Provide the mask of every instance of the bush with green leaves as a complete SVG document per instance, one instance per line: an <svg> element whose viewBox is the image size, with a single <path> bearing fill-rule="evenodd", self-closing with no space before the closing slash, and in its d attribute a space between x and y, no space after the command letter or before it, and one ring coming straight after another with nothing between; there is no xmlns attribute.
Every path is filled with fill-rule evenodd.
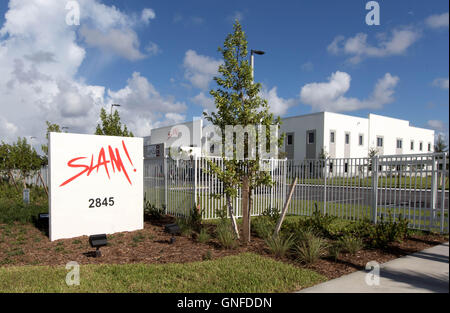
<svg viewBox="0 0 450 313"><path fill-rule="evenodd" d="M312 228L323 236L331 238L334 237L335 233L332 229L333 222L338 218L327 214L323 214L318 210L316 202L315 204L315 210L310 218L309 217L302 223L304 227Z"/></svg>
<svg viewBox="0 0 450 313"><path fill-rule="evenodd" d="M163 208L158 208L154 205L149 202L148 200L144 200L144 213L152 219L155 220L160 220L165 214L165 209Z"/></svg>
<svg viewBox="0 0 450 313"><path fill-rule="evenodd" d="M396 241L401 241L406 237L408 230L408 220L402 217L401 213L396 220L389 211L386 219L384 215L381 215L379 220L377 224L372 228L372 233L370 234L369 241L372 246L379 247L383 248Z"/></svg>
<svg viewBox="0 0 450 313"><path fill-rule="evenodd" d="M266 216L260 216L253 219L251 224L251 228L254 233L260 238L265 239L273 235L274 230L275 228L275 224L271 219Z"/></svg>
<svg viewBox="0 0 450 313"><path fill-rule="evenodd" d="M342 251L342 247L340 243L338 242L329 246L328 252L329 256L330 257L334 259L334 261L337 261Z"/></svg>
<svg viewBox="0 0 450 313"><path fill-rule="evenodd" d="M205 243L209 241L211 237L207 230L205 229L201 229L197 236L197 241L201 243Z"/></svg>
<svg viewBox="0 0 450 313"><path fill-rule="evenodd" d="M267 217L272 222L275 224L277 223L280 217L280 211L276 208L267 208L262 212L262 216Z"/></svg>
<svg viewBox="0 0 450 313"><path fill-rule="evenodd" d="M190 213L188 217L188 222L190 226L194 231L199 232L201 231L202 227L202 210L194 206L190 211Z"/></svg>
<svg viewBox="0 0 450 313"><path fill-rule="evenodd" d="M269 236L265 241L271 253L278 257L284 257L290 251L294 244L294 240L292 235L288 236L283 236L280 235L276 236Z"/></svg>
<svg viewBox="0 0 450 313"><path fill-rule="evenodd" d="M342 250L351 254L352 255L356 254L359 251L364 248L364 242L362 238L353 236L354 235L345 235L339 239L339 245L341 246Z"/></svg>
<svg viewBox="0 0 450 313"><path fill-rule="evenodd" d="M230 223L228 222L219 222L216 227L215 233L218 240L222 247L226 249L232 249L236 247L237 243L235 233L234 233Z"/></svg>
<svg viewBox="0 0 450 313"><path fill-rule="evenodd" d="M295 247L295 252L297 259L301 262L306 264L310 264L314 263L327 252L328 245L327 241L323 238L312 235L308 235L305 239L297 243Z"/></svg>

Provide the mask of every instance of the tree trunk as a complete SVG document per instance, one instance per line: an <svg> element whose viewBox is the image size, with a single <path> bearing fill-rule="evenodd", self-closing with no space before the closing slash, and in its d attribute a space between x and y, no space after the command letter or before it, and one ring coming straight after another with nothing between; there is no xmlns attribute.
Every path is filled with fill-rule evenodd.
<svg viewBox="0 0 450 313"><path fill-rule="evenodd" d="M250 204L250 191L248 177L244 177L242 181L242 203L243 225L243 230L242 235L244 243L246 244L251 241L250 240L250 216L249 212Z"/></svg>
<svg viewBox="0 0 450 313"><path fill-rule="evenodd" d="M11 171L9 171L9 174L12 180L17 192L19 192L19 190L13 175Z"/></svg>
<svg viewBox="0 0 450 313"><path fill-rule="evenodd" d="M227 195L226 198L228 209L228 210L230 217L233 229L238 240L240 238L238 229L236 221L234 214L232 205L230 196Z"/></svg>

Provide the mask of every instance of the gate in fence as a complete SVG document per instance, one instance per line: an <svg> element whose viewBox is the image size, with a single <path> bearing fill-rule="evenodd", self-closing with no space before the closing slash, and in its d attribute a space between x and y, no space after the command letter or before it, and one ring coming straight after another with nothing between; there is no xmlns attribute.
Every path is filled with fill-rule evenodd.
<svg viewBox="0 0 450 313"><path fill-rule="evenodd" d="M369 219L376 222L390 214L393 218L402 217L408 219L410 228L443 232L448 233L448 189L449 185L448 174L449 161L447 153L434 154L380 156L369 158L322 159L318 160L263 160L274 182L273 186L263 186L253 190L252 215L260 215L266 208L276 208L281 210L286 199L290 185L297 177L298 181L288 209L288 214L310 216L316 207L323 213L350 220ZM217 210L224 208L225 202L222 183L210 170L210 162L223 168L223 158L197 157L190 160L174 160L169 158L157 159L145 159L144 164L144 193L147 201L158 207L165 207L168 214L179 215L187 215L194 206L201 208L205 219L217 218ZM238 195L233 201L233 207L237 217L242 215L241 204L242 199L240 189Z"/></svg>

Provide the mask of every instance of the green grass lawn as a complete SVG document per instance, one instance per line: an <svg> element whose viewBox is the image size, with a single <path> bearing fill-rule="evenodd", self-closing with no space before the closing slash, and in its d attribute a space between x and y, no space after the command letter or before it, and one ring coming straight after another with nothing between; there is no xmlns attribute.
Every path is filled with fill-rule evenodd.
<svg viewBox="0 0 450 313"><path fill-rule="evenodd" d="M155 292L166 293L179 292L183 293L190 292L228 293L281 292L292 292L325 281L326 278L310 270L304 269L251 253L244 253L239 255L225 257L214 260L182 264L136 264L114 265L85 265L80 267L80 286L66 286L65 277L69 271L62 266L56 267L40 266L6 267L0 268L0 292Z"/></svg>

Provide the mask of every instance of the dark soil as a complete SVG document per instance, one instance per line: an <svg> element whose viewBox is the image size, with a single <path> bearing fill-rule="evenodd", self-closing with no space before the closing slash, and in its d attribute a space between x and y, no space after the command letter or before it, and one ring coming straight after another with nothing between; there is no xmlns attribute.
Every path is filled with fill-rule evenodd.
<svg viewBox="0 0 450 313"><path fill-rule="evenodd" d="M263 240L254 236L251 243L247 245L241 244L235 249L229 250L221 248L219 242L212 237L207 243L200 243L196 241L195 234L191 236L177 236L174 243L170 244L171 235L164 232L164 225L175 221L172 217L164 217L161 221L145 221L143 230L118 233L108 236L108 246L101 248L102 257L97 258L93 257L95 250L89 246L87 236L50 242L45 233L37 228L32 224L0 224L0 266L41 265L64 265L70 261L75 261L81 264L95 264L104 263L115 264L138 263L181 263L213 259L245 252L252 252L272 258ZM398 243L394 243L386 249L366 249L359 251L356 255L342 254L337 260L324 258L312 265L306 266L299 263L292 258L283 258L278 260L285 262L312 269L331 279L359 270L364 269L366 263L370 261L384 262L434 246L440 243L448 241L447 237L435 234L417 234ZM208 225L208 230L213 233L214 225Z"/></svg>

